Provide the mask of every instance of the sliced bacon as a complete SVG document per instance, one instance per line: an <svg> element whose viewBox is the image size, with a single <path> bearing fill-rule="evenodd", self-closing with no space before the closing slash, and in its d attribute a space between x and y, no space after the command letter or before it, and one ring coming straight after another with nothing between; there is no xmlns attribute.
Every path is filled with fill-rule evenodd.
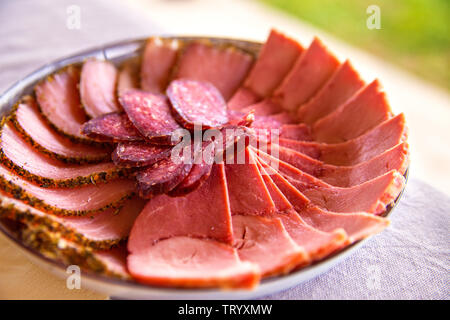
<svg viewBox="0 0 450 320"><path fill-rule="evenodd" d="M132 167L141 167L151 165L161 160L169 157L172 149L168 146L152 145L146 142L122 142L117 145L111 156L114 163L119 166Z"/></svg>
<svg viewBox="0 0 450 320"><path fill-rule="evenodd" d="M81 107L80 97L78 88L79 78L79 70L75 67L71 66L64 69L36 85L35 91L40 111L53 127L70 138L78 141L87 142L91 141L81 134L80 128L87 119L84 111Z"/></svg>
<svg viewBox="0 0 450 320"><path fill-rule="evenodd" d="M57 133L45 120L38 110L36 102L31 96L26 96L15 108L12 112L9 117L10 122L21 136L25 140L40 152L57 159L69 163L95 163L109 160L110 156L110 150L102 148L91 146L84 144L74 143L66 137Z"/></svg>
<svg viewBox="0 0 450 320"><path fill-rule="evenodd" d="M313 127L313 132L316 142L337 143L344 142L357 137L363 134L374 127L393 116L392 112L386 98L385 94L380 88L381 87L377 79L359 91L350 99L333 112L316 122Z"/></svg>
<svg viewBox="0 0 450 320"><path fill-rule="evenodd" d="M137 216L141 211L144 206L145 201L136 197L126 201L122 207L118 209L109 209L105 211L93 213L82 217L59 217L29 206L24 203L14 199L6 197L0 197L1 203L1 210L4 216L14 220L26 223L30 223L48 227L52 230L57 232L70 241L96 249L108 249L117 244L122 240L126 239Z"/></svg>
<svg viewBox="0 0 450 320"><path fill-rule="evenodd" d="M142 283L161 286L207 288L211 287L232 288L245 288L250 289L256 286L260 277L258 270L253 264L240 261L236 250L220 242L212 240L183 237L173 237L158 242L139 252L132 251L128 258L128 268L134 279Z"/></svg>
<svg viewBox="0 0 450 320"><path fill-rule="evenodd" d="M294 65L274 93L275 100L288 111L293 111L313 97L316 93L332 75L339 65L339 61L337 59L318 38L314 38L308 49L297 59Z"/></svg>
<svg viewBox="0 0 450 320"><path fill-rule="evenodd" d="M406 141L408 132L403 114L400 114L395 117L385 121L366 133L356 138L343 143L331 144L312 142L297 141L288 139L280 138L278 142L281 146L292 149L329 164L347 166L355 165L368 160L405 141Z"/></svg>
<svg viewBox="0 0 450 320"><path fill-rule="evenodd" d="M142 57L141 72L141 88L144 90L154 94L163 94L167 85L168 84L172 69L176 61L178 53L179 44L178 40L173 39L163 39L156 37L148 38Z"/></svg>
<svg viewBox="0 0 450 320"><path fill-rule="evenodd" d="M83 165L67 164L58 160L49 158L37 151L24 141L16 131L7 123L3 125L1 133L0 156L3 164L18 174L33 182L43 186L73 187L85 184L100 183L108 181L126 175L125 171L119 168L112 163L88 164Z"/></svg>
<svg viewBox="0 0 450 320"><path fill-rule="evenodd" d="M272 29L267 40L261 50L257 60L245 81L245 86L260 96L265 97L269 96L272 92L281 82L293 67L299 56L303 53L304 49L298 42L277 31L277 30Z"/></svg>
<svg viewBox="0 0 450 320"><path fill-rule="evenodd" d="M228 108L232 110L239 110L245 107L253 104L259 101L260 99L261 98L251 91L251 90L244 87L240 87L228 102Z"/></svg>
<svg viewBox="0 0 450 320"><path fill-rule="evenodd" d="M120 101L130 120L143 136L153 143L172 145L177 144L179 141L178 137L173 133L177 130L181 128L172 116L168 100L165 96L153 94L138 90L129 90L120 97Z"/></svg>
<svg viewBox="0 0 450 320"><path fill-rule="evenodd" d="M221 92L226 101L230 99L233 94L239 87L245 78L253 62L253 58L248 54L234 47L221 48L202 42L190 42L185 48L179 60L175 74L175 79L180 79L184 78L193 80L210 82Z"/></svg>
<svg viewBox="0 0 450 320"><path fill-rule="evenodd" d="M81 130L84 135L94 140L102 142L138 141L142 141L144 138L129 119L126 113L122 112L115 112L106 114L90 120L82 126Z"/></svg>
<svg viewBox="0 0 450 320"><path fill-rule="evenodd" d="M332 112L349 99L359 90L364 86L364 82L348 60L339 67L316 95L306 103L299 108L298 113L298 117L300 122L311 125L321 118Z"/></svg>
<svg viewBox="0 0 450 320"><path fill-rule="evenodd" d="M227 107L226 103L218 90L211 84L207 82L194 81L190 80L173 80L167 88L167 95L170 101L178 122L188 129L193 129L195 125L200 125L206 129L220 127L228 122Z"/></svg>
<svg viewBox="0 0 450 320"><path fill-rule="evenodd" d="M4 167L0 165L0 188L3 193L25 202L29 205L47 212L59 215L82 215L117 207L134 193L134 181L127 179L118 179L105 184L97 185L91 185L75 188L43 188L27 181L21 177L10 172Z"/></svg>
<svg viewBox="0 0 450 320"><path fill-rule="evenodd" d="M80 91L81 99L84 109L88 116L94 118L107 113L119 111L121 108L117 101L116 92L116 85L118 73L117 68L110 62L93 59L89 59L84 62L81 73L80 86Z"/></svg>
<svg viewBox="0 0 450 320"><path fill-rule="evenodd" d="M139 75L140 65L138 57L125 61L121 67L117 79L117 87L116 91L118 96L131 89L137 89L140 87L139 80Z"/></svg>

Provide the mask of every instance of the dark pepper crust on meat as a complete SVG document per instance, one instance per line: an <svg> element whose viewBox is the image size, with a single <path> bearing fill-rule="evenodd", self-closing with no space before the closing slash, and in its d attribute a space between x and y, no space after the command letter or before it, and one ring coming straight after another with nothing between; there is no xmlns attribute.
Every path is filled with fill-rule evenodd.
<svg viewBox="0 0 450 320"><path fill-rule="evenodd" d="M85 236L49 218L37 216L33 214L28 210L25 211L17 208L12 204L3 204L0 197L0 218L6 218L26 224L30 226L44 226L51 232L60 234L64 238L75 243L94 249L101 250L110 249L126 239L127 237L119 239L115 239L98 241L86 238Z"/></svg>
<svg viewBox="0 0 450 320"><path fill-rule="evenodd" d="M11 124L25 141L34 148L38 151L50 157L55 158L65 163L72 164L93 164L102 162L106 162L110 160L110 155L106 152L105 156L91 157L87 156L81 157L68 157L48 150L41 145L28 135L28 133L22 128L17 119L17 114L16 114L19 104L26 102L27 100L34 99L29 95L24 97L18 102L14 105L10 113L7 117L6 121Z"/></svg>
<svg viewBox="0 0 450 320"><path fill-rule="evenodd" d="M61 216L82 216L87 214L106 210L110 208L117 208L121 206L123 202L131 198L135 193L133 192L124 196L116 201L109 204L101 208L90 210L69 210L55 207L44 202L44 201L37 198L29 194L19 186L15 185L13 182L9 181L0 175L0 190L4 193L33 207L42 210L46 212Z"/></svg>

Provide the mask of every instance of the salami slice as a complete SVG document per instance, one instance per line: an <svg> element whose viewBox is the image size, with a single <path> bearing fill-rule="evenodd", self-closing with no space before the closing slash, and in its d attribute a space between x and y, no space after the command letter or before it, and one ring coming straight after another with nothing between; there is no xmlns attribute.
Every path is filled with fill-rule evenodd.
<svg viewBox="0 0 450 320"><path fill-rule="evenodd" d="M154 94L138 90L129 90L122 95L119 99L129 118L140 133L153 143L168 145L174 145L178 143L180 139L175 139L175 135L173 134L176 130L181 128L172 116L170 107L167 98L161 95Z"/></svg>
<svg viewBox="0 0 450 320"><path fill-rule="evenodd" d="M166 146L151 145L145 142L120 142L112 154L112 159L115 164L119 166L134 167L138 167L151 165L161 160L170 156L171 148Z"/></svg>
<svg viewBox="0 0 450 320"><path fill-rule="evenodd" d="M141 141L145 139L134 126L132 122L128 118L128 116L124 113L113 112L113 113L106 114L90 120L83 125L81 130L83 134L94 140L104 142L134 141Z"/></svg>
<svg viewBox="0 0 450 320"><path fill-rule="evenodd" d="M186 128L190 129L194 128L194 124L201 125L206 129L221 126L228 122L227 106L225 101L219 91L211 83L189 80L174 80L169 86L167 90L167 94L171 102L173 108L176 113L177 120Z"/></svg>
<svg viewBox="0 0 450 320"><path fill-rule="evenodd" d="M159 194L167 193L172 190L187 177L192 167L192 160L187 163L175 163L170 156L170 158L164 159L147 168L143 169L142 171L138 172L136 176L139 195L144 198L149 198Z"/></svg>

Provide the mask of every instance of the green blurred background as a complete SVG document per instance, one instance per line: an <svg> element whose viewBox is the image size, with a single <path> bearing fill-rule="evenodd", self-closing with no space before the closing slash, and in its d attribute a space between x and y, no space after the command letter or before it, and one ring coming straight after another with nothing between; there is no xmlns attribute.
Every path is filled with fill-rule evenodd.
<svg viewBox="0 0 450 320"><path fill-rule="evenodd" d="M270 6L281 10L300 19L323 29L332 34L404 68L450 91L450 0L309 0L259 0ZM379 6L381 14L381 29L369 30L366 26L366 21L369 16L365 11L370 4Z"/></svg>

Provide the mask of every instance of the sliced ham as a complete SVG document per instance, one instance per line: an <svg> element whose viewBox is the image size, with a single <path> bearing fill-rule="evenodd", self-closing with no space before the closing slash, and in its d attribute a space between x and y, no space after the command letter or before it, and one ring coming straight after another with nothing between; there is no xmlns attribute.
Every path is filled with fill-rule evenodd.
<svg viewBox="0 0 450 320"><path fill-rule="evenodd" d="M111 156L114 163L119 166L132 167L141 167L151 165L161 160L169 157L171 153L171 148L166 146L153 145L146 142L122 142L117 145Z"/></svg>
<svg viewBox="0 0 450 320"><path fill-rule="evenodd" d="M339 61L337 59L318 38L315 38L307 50L302 53L282 82L277 88L274 93L275 100L288 111L295 111L301 105L305 103L316 94L316 93L332 75L339 65Z"/></svg>
<svg viewBox="0 0 450 320"><path fill-rule="evenodd" d="M239 110L247 106L254 104L260 100L260 97L256 95L253 91L244 87L240 87L231 98L228 102L228 108L232 110Z"/></svg>
<svg viewBox="0 0 450 320"><path fill-rule="evenodd" d="M281 128L279 136L282 138L303 141L310 141L312 140L312 136L311 132L310 127L304 124L284 124Z"/></svg>
<svg viewBox="0 0 450 320"><path fill-rule="evenodd" d="M131 277L129 273L127 268L126 261L128 254L125 244L120 246L116 247L109 250L94 251L94 256L104 265L104 269L103 273L124 279L130 279Z"/></svg>
<svg viewBox="0 0 450 320"><path fill-rule="evenodd" d="M40 152L57 159L69 163L95 163L109 160L110 156L110 150L78 143L74 143L66 137L56 132L45 120L39 112L36 102L31 96L27 96L18 104L12 112L9 118L11 123L24 140L28 141L32 146Z"/></svg>
<svg viewBox="0 0 450 320"><path fill-rule="evenodd" d="M222 48L201 42L190 42L185 48L179 60L175 74L175 79L180 79L184 78L193 80L210 82L221 92L226 101L230 99L245 78L253 62L253 58L248 54L233 47Z"/></svg>
<svg viewBox="0 0 450 320"><path fill-rule="evenodd" d="M409 162L409 152L407 143L402 143L369 160L353 166L338 166L326 164L322 162L290 149L272 144L270 150L271 154L276 153L279 159L288 163L300 170L316 177L331 185L342 187L350 187L360 184L384 174L392 170L396 170L403 174L405 173Z"/></svg>
<svg viewBox="0 0 450 320"><path fill-rule="evenodd" d="M276 114L283 111L281 107L280 107L275 103L269 99L266 99L262 101L255 104L253 104L241 109L242 112L247 113L253 110L256 116L267 116L271 115Z"/></svg>
<svg viewBox="0 0 450 320"><path fill-rule="evenodd" d="M141 88L144 90L154 94L163 94L167 85L168 84L172 69L176 61L178 53L179 44L178 40L167 39L163 39L156 37L148 39L142 56L141 73L140 71L141 81Z"/></svg>
<svg viewBox="0 0 450 320"><path fill-rule="evenodd" d="M303 53L304 49L298 42L277 31L272 29L267 40L261 50L257 60L245 81L245 86L250 89L258 95L262 97L266 97L270 95L274 89L278 86L294 65L299 56Z"/></svg>
<svg viewBox="0 0 450 320"><path fill-rule="evenodd" d="M276 121L277 121L282 124L292 124L297 123L297 121L293 115L289 112L281 112L268 116L271 118Z"/></svg>
<svg viewBox="0 0 450 320"><path fill-rule="evenodd" d="M119 111L121 108L117 101L116 92L116 87L118 72L115 66L111 62L92 59L90 59L84 62L81 73L80 88L81 101L87 115L93 118L107 113Z"/></svg>
<svg viewBox="0 0 450 320"><path fill-rule="evenodd" d="M139 90L130 90L121 95L120 99L119 99L128 117L141 134L152 143L161 144L174 145L178 143L180 137L173 133L181 128L172 115L168 99L164 95L154 94Z"/></svg>
<svg viewBox="0 0 450 320"><path fill-rule="evenodd" d="M232 288L254 288L259 281L260 275L258 268L254 265L240 260L236 250L229 246L217 241L205 239L199 239L187 237L174 237L162 240L144 250L136 251L129 246L130 254L127 258L129 271L135 280L142 283L161 286L207 288L211 287Z"/></svg>
<svg viewBox="0 0 450 320"><path fill-rule="evenodd" d="M86 136L94 140L101 142L109 142L132 141L143 141L144 138L129 119L126 113L122 112L112 112L92 119L85 123L81 128L81 132Z"/></svg>
<svg viewBox="0 0 450 320"><path fill-rule="evenodd" d="M316 122L313 127L314 140L318 142L335 143L344 142L357 137L363 134L374 127L393 116L392 112L386 98L385 93L381 91L379 82L376 80L356 93L352 98L328 115Z"/></svg>
<svg viewBox="0 0 450 320"><path fill-rule="evenodd" d="M145 201L136 197L126 201L122 207L118 209L109 209L105 211L93 213L82 217L59 217L34 208L14 199L6 197L1 197L1 208L5 216L11 219L22 222L35 224L48 227L53 231L60 233L64 238L79 244L87 246L94 249L108 249L117 244L122 240L126 239L137 216L145 205Z"/></svg>
<svg viewBox="0 0 450 320"><path fill-rule="evenodd" d="M364 82L348 60L347 60L337 69L331 77L313 98L299 108L298 113L299 121L310 125L314 124L317 120L325 116L333 111L348 100L355 93L364 86Z"/></svg>
<svg viewBox="0 0 450 320"><path fill-rule="evenodd" d="M356 138L343 143L331 144L313 142L297 141L288 139L280 138L278 142L281 146L292 149L305 154L310 157L317 159L329 164L347 166L355 165L368 160L405 141L406 141L408 132L403 114L400 114L395 117L385 121L366 133Z"/></svg>
<svg viewBox="0 0 450 320"><path fill-rule="evenodd" d="M79 165L73 164L67 164L59 160L49 158L37 151L24 141L17 132L8 124L4 124L1 132L0 155L3 164L18 174L33 182L46 187L52 186L67 187L72 187L85 184L102 183L125 175L126 172L116 166L112 162L107 163Z"/></svg>
<svg viewBox="0 0 450 320"><path fill-rule="evenodd" d="M29 182L18 176L11 173L4 167L0 165L0 189L5 193L30 205L39 209L59 215L82 215L103 210L112 207L117 208L125 199L130 197L134 192L134 181L127 179L120 179L112 181L106 184L96 185L91 185L75 188L43 188Z"/></svg>
<svg viewBox="0 0 450 320"><path fill-rule="evenodd" d="M140 65L138 57L131 59L124 62L119 71L117 79L117 86L116 90L118 96L131 89L138 89L140 86L139 79L139 75Z"/></svg>
<svg viewBox="0 0 450 320"><path fill-rule="evenodd" d="M35 91L40 111L53 127L70 138L84 142L89 142L91 141L81 134L80 129L82 125L87 119L86 115L83 109L82 110L78 87L79 79L79 70L71 66L53 75L36 85Z"/></svg>

